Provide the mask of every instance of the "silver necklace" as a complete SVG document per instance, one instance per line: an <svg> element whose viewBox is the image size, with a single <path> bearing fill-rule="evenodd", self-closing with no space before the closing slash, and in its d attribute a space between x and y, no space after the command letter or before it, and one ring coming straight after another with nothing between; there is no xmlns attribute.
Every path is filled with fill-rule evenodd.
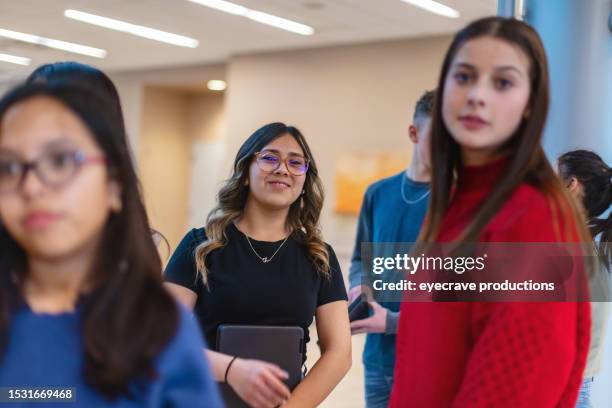
<svg viewBox="0 0 612 408"><path fill-rule="evenodd" d="M430 190L428 190L421 196L415 200L409 200L407 199L404 191L405 187L405 182L407 177L404 173L402 176L401 191L401 196L404 202L410 205L418 203L430 194Z"/></svg>
<svg viewBox="0 0 612 408"><path fill-rule="evenodd" d="M253 252L264 264L270 262L278 252L283 246L287 240L288 240L289 236L286 237L273 254L269 257L263 257L259 255L259 254L254 248L248 236L243 232L244 237L245 236L250 247Z"/></svg>

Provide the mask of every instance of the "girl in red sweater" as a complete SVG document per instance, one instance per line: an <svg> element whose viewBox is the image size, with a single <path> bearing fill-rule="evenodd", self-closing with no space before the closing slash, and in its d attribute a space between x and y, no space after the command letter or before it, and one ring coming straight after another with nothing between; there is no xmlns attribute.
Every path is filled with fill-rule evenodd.
<svg viewBox="0 0 612 408"><path fill-rule="evenodd" d="M432 188L428 217L420 238L425 242L572 242L589 240L580 215L565 192L544 154L541 139L549 103L548 69L544 50L538 34L528 25L517 20L492 17L473 22L456 35L445 57L438 85L439 91L432 118ZM428 408L477 407L570 407L575 404L589 344L590 310L587 302L493 303L405 303L401 307L397 347L394 387L390 406Z"/></svg>

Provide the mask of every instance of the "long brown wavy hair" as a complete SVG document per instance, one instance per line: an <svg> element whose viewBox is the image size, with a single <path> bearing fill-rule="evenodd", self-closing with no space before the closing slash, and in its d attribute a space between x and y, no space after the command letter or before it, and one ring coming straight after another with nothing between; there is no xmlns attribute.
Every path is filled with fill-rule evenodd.
<svg viewBox="0 0 612 408"><path fill-rule="evenodd" d="M322 238L319 222L320 215L324 200L324 193L317 166L310 149L302 133L297 128L278 122L266 125L255 131L241 146L234 160L233 173L220 190L218 194L216 207L210 212L207 218L205 230L207 239L196 247L195 253L197 268L205 285L208 285L208 275L209 271L206 265L206 258L212 251L224 247L227 242L226 230L230 224L240 218L243 214L249 193L249 188L245 185L249 175L248 170L256 153L274 140L284 135L289 134L297 141L309 162L309 166L304 185L304 193L290 207L286 222L287 226L292 232L293 238L307 247L309 258L318 272L329 278L330 274L329 255L327 248Z"/></svg>
<svg viewBox="0 0 612 408"><path fill-rule="evenodd" d="M445 93L445 81L452 63L459 49L469 40L486 36L497 38L521 49L530 61L530 77L531 93L526 110L529 114L522 121L516 131L500 150L511 159L505 174L499 181L481 205L478 211L456 242L475 242L486 225L499 210L519 184L526 182L543 192L549 199L553 213L555 230L567 239L588 242L590 238L581 214L568 194L547 159L541 145L541 141L549 106L550 97L548 67L544 48L539 36L533 28L518 20L499 17L488 17L473 22L456 34L445 56L437 87L439 91L434 107L431 124L431 161L435 164L432 169L431 196L427 219L420 237L426 244L435 242L445 214L451 200L451 194L457 173L462 164L459 145L453 138L445 124L442 115L442 105ZM560 220L565 220L563 233L559 227Z"/></svg>
<svg viewBox="0 0 612 408"><path fill-rule="evenodd" d="M133 396L134 386L156 377L155 360L175 335L179 322L178 307L168 292L163 288L161 262L151 235L151 231L141 196L137 177L128 147L119 99L110 98L102 83L93 77L87 83L61 79L23 85L9 92L0 102L0 122L11 107L35 97L45 96L60 102L83 122L106 157L109 177L115 179L121 187L121 211L109 215L102 234L102 238L88 275L91 290L80 298L79 305L84 360L83 373L86 383L105 397L113 399L123 395ZM11 318L23 305L22 287L27 278L27 253L0 223L0 364L9 339Z"/></svg>

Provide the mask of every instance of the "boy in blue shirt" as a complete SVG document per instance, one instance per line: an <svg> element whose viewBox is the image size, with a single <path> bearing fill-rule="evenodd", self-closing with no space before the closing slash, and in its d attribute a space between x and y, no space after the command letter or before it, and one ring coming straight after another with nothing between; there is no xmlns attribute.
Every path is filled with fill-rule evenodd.
<svg viewBox="0 0 612 408"><path fill-rule="evenodd" d="M416 241L428 207L430 189L429 184L431 175L429 130L435 91L427 91L421 96L416 105L412 123L409 127L409 137L414 146L411 164L408 169L396 175L381 180L370 185L365 194L359 218L355 248L352 256L349 274L349 302L353 301L363 292L368 291L362 269L362 253L361 244L367 242L377 243L412 242ZM378 302L370 300L370 317L350 323L352 334L367 333L363 357L365 377L365 396L367 408L387 407L393 384L393 373L395 361L395 343L400 304L396 302Z"/></svg>

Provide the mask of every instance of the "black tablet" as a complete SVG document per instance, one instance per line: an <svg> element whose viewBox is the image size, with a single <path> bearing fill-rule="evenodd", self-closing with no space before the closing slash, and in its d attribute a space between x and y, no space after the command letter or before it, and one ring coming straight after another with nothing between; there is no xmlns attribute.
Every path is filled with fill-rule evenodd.
<svg viewBox="0 0 612 408"><path fill-rule="evenodd" d="M258 326L236 325L222 325L218 327L217 338L217 351L244 359L256 359L272 363L277 365L289 374L289 378L283 381L290 390L294 389L302 379L304 333L302 327L292 326ZM221 383L220 388L227 408L248 408L247 404L241 400L229 385Z"/></svg>

